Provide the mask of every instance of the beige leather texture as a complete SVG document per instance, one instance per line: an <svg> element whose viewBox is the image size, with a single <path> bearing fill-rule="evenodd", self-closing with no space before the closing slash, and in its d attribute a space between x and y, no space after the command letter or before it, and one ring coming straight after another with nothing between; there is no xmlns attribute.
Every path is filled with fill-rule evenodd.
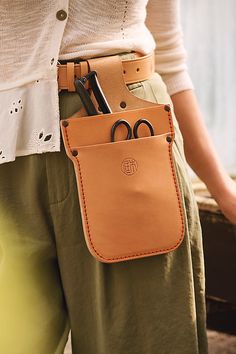
<svg viewBox="0 0 236 354"><path fill-rule="evenodd" d="M174 130L170 107L166 105L147 102L134 96L126 87L121 69L122 65L118 56L88 60L91 71L96 67L100 84L112 109L113 113L94 116L72 117L61 121L61 126L64 144L69 158L73 161L76 175L84 230L87 246L93 256L99 261L111 263L165 253L172 251L180 245L184 236L184 219L181 199L173 160L172 147L174 136ZM123 126L119 126L115 135L115 142L111 142L111 128L114 122L121 118L127 120L132 128L136 121L142 118L147 119L153 124L155 135L151 136L146 126L139 126L139 138L125 139L127 132ZM110 67L112 74L108 83L104 68ZM124 109L120 110L120 101L125 101L127 105Z"/></svg>
<svg viewBox="0 0 236 354"><path fill-rule="evenodd" d="M140 56L139 53L135 53L136 57L135 59L127 60L122 60L122 69L124 77L126 84L129 84L141 81L147 79L154 71L154 53L151 53L145 56ZM58 86L59 90L67 90L71 92L75 91L74 81L75 77L79 78L86 75L90 71L89 66L87 61L82 61L78 64L71 62L66 63L68 64L58 64Z"/></svg>

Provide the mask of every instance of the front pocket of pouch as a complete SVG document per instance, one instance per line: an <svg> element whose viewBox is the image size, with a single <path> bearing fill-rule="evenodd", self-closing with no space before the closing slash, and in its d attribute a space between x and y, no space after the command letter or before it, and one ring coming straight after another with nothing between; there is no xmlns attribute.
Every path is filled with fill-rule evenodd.
<svg viewBox="0 0 236 354"><path fill-rule="evenodd" d="M162 135L103 144L79 147L77 156L73 159L76 172L86 241L89 249L94 256L101 261L108 262L114 262L169 252L178 247L182 240L184 232L183 211L172 156L172 143L167 141L167 134Z"/></svg>

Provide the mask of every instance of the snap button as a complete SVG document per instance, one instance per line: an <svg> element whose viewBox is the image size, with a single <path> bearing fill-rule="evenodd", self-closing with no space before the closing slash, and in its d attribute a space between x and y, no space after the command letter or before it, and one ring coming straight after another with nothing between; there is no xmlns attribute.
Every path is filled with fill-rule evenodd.
<svg viewBox="0 0 236 354"><path fill-rule="evenodd" d="M67 18L67 14L66 11L62 10L59 10L56 14L57 19L61 21L65 20Z"/></svg>

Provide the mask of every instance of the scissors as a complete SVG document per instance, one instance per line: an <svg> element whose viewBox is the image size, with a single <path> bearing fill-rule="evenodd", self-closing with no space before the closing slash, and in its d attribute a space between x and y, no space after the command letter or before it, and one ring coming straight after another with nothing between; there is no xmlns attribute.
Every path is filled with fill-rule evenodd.
<svg viewBox="0 0 236 354"><path fill-rule="evenodd" d="M123 119L119 119L112 125L111 132L111 142L114 142L115 140L115 132L118 126L123 125L127 128L127 133L126 140L130 140L132 137L132 130L131 126L128 121L127 121ZM147 119L139 119L135 124L133 129L133 133L135 138L139 138L138 133L138 129L141 124L145 124L149 129L151 136L153 136L155 135L153 126L152 125Z"/></svg>

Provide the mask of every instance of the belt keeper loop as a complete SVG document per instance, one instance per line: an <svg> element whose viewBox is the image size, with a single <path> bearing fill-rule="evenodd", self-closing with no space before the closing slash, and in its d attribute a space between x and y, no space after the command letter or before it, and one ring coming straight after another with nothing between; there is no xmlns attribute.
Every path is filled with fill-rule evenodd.
<svg viewBox="0 0 236 354"><path fill-rule="evenodd" d="M82 77L88 74L89 70L89 66L87 61L85 60L83 61L81 61L79 65L80 65L80 71L81 77ZM84 85L85 89L88 89L89 87L89 82L87 81Z"/></svg>
<svg viewBox="0 0 236 354"><path fill-rule="evenodd" d="M69 92L75 92L75 84L74 86L75 73L74 62L67 62L66 66L67 70L66 69L67 73L67 87Z"/></svg>

